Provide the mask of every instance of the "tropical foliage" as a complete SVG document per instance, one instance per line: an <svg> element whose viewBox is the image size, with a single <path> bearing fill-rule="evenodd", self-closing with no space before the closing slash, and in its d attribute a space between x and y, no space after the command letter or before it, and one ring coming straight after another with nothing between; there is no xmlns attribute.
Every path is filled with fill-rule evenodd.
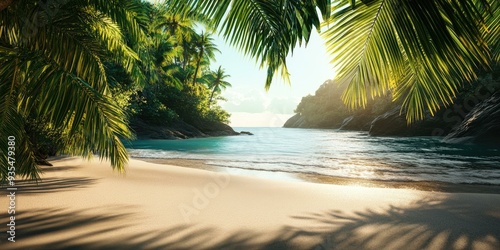
<svg viewBox="0 0 500 250"><path fill-rule="evenodd" d="M349 117L354 116L360 117L367 121L371 120L380 115L397 106L399 104L391 102L391 97L390 95L379 97L369 101L365 109L353 110L348 108L342 101L342 96L347 86L338 84L338 83L332 80L327 80L317 89L314 95L310 95L303 97L301 101L297 106L295 113L299 114L305 119L305 123L303 125L309 128L340 128L344 120Z"/></svg>
<svg viewBox="0 0 500 250"><path fill-rule="evenodd" d="M498 9L498 1L475 1L445 0L420 1L377 0L375 1L357 1L353 11L351 1L338 1L332 7L332 17L327 24L328 28L323 35L327 40L328 49L335 56L333 61L338 71L338 78L349 85L343 98L351 107L365 106L369 97L379 96L387 92L392 92L395 99L402 99L408 122L423 119L426 109L433 114L443 105L450 105L463 83L470 82L477 78L478 73L488 70L493 58L490 53L498 40L487 38L498 32Z"/></svg>
<svg viewBox="0 0 500 250"><path fill-rule="evenodd" d="M212 91L209 99L209 103L211 104L215 93L219 93L223 90L221 89L226 89L227 87L231 87L231 84L224 79L231 76L227 75L226 76L225 70L221 67L223 66L219 66L219 68L215 71L210 72L207 76L208 86Z"/></svg>
<svg viewBox="0 0 500 250"><path fill-rule="evenodd" d="M173 122L180 120L190 123L198 123L204 120L228 122L229 114L221 109L218 105L209 105L212 74L210 64L218 50L210 33L195 30L196 21L202 20L199 16L189 15L171 14L164 6L154 5L149 8L149 24L147 30L147 42L142 45L148 53L144 53L141 61L147 84L132 95L127 109L132 116L132 122L139 120L155 125L166 126Z"/></svg>
<svg viewBox="0 0 500 250"><path fill-rule="evenodd" d="M268 76L265 88L269 88L274 73L280 66L287 77L285 57L293 51L293 47L303 40L307 42L313 27L319 28L318 23L321 15L325 21L323 25L323 33L328 49L334 57L333 61L338 71L338 80L348 86L342 98L351 107L365 107L369 98L392 92L394 98L402 100L409 122L423 118L425 109L433 113L442 106L451 104L460 86L477 78L477 73L489 69L492 63L498 61L500 53L500 3L495 0L436 0L422 1L400 0L379 0L303 1L287 0L271 1L259 0L239 1L223 0L219 1L201 0L182 1L178 0L168 1L175 11L194 11L208 17L214 27L219 29L222 35L246 53L268 66Z"/></svg>
<svg viewBox="0 0 500 250"><path fill-rule="evenodd" d="M43 119L49 127L63 134L66 153L91 157L95 152L101 157L110 159L112 166L122 171L127 159L127 153L121 141L122 138L131 138L132 134L128 128L125 113L116 105L109 87L110 78L104 63L108 61L120 65L131 75L137 75L137 55L131 48L142 40L142 32L140 27L143 23L138 1L119 0L107 1L90 0L84 1L62 1L54 2L19 0L14 2L0 13L0 145L7 145L7 136L15 136L15 158L16 173L24 177L37 178L38 172L35 162L35 148L27 133L28 117L33 116L39 121ZM6 147L2 146L0 159L2 180L6 179L8 162ZM128 31L131 40L126 41L121 29Z"/></svg>
<svg viewBox="0 0 500 250"><path fill-rule="evenodd" d="M7 180L9 161L16 167L16 173L22 177L37 179L39 172L37 165L46 156L55 152L81 156L89 158L96 154L101 158L109 159L113 167L122 171L129 157L122 141L134 137L129 127L129 119L143 118L164 124L177 119L228 121L229 115L217 105L209 106L209 99L211 91L208 87L209 63L217 50L209 33L196 32L194 20L198 20L196 16L171 15L162 7L137 0L33 1L19 0L13 2L0 13L0 144L9 145L8 139L15 138L15 151L8 157L7 146L0 147L0 176L3 181Z"/></svg>
<svg viewBox="0 0 500 250"><path fill-rule="evenodd" d="M443 105L450 105L462 85L477 78L478 73L489 70L500 58L500 3L496 0L340 0L247 0L168 0L158 6L136 0L57 0L51 1L5 0L0 2L0 144L8 145L8 136L16 139L16 170L21 176L36 178L38 171L36 165L37 141L46 141L30 134L50 131L50 137L68 153L90 157L95 153L101 157L110 159L113 166L122 171L128 155L120 140L132 137L127 119L147 110L154 116L160 114L159 121L181 119L204 120L227 120L227 115L216 105L210 105L213 98L217 98L218 88L229 84L215 83L209 66L216 49L208 33L216 30L228 41L268 70L264 87L269 88L276 73L288 79L286 59L297 45L307 44L312 32L324 29L323 35L338 71L338 81L346 83L344 101L351 107L366 106L368 98L390 93L402 103L409 122L423 118L425 109L433 113ZM7 178L8 152L0 145L1 179ZM209 32L199 32L195 29L196 22L208 25ZM31 121L44 123L44 127L30 126Z"/></svg>
<svg viewBox="0 0 500 250"><path fill-rule="evenodd" d="M305 1L289 0L279 0L275 1L259 0L238 1L234 0L166 0L166 5L173 11L177 13L196 13L204 17L208 24L219 31L231 44L238 47L241 51L257 60L261 67L267 67L267 75L265 87L269 89L274 75L278 73L287 80L289 75L286 62L287 55L291 54L295 46L308 41L313 29L320 30L321 17L317 13L318 9L324 20L330 16L330 0L309 0Z"/></svg>

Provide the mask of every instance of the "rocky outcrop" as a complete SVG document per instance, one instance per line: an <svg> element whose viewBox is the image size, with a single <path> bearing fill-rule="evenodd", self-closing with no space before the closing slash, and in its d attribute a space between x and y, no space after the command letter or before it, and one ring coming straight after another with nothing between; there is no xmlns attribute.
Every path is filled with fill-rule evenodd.
<svg viewBox="0 0 500 250"><path fill-rule="evenodd" d="M222 136L239 135L239 133L235 132L230 126L221 122L211 121L197 121L192 123L192 125L196 127L198 129L203 133L209 136Z"/></svg>
<svg viewBox="0 0 500 250"><path fill-rule="evenodd" d="M372 120L373 122L373 117L365 115L353 115L344 119L341 126L340 126L339 130L363 131L368 131L370 128Z"/></svg>
<svg viewBox="0 0 500 250"><path fill-rule="evenodd" d="M219 136L238 135L239 133L235 132L231 127L223 123L217 122L206 122L196 127L185 122L181 121L177 121L164 126L152 125L140 120L136 120L131 123L132 129L136 134L139 139L184 139L200 137Z"/></svg>
<svg viewBox="0 0 500 250"><path fill-rule="evenodd" d="M408 135L408 128L407 123L404 116L400 116L401 106L397 106L382 115L377 117L372 121L369 132L370 136L404 136Z"/></svg>
<svg viewBox="0 0 500 250"><path fill-rule="evenodd" d="M375 118L371 124L369 132L370 136L442 136L448 133L451 129L455 121L446 121L444 114L450 112L451 110L444 109L438 112L433 116L428 112L427 112L424 120L415 122L411 124L407 123L404 113L401 113L401 106L397 106L382 115Z"/></svg>
<svg viewBox="0 0 500 250"><path fill-rule="evenodd" d="M488 99L475 106L466 116L462 123L458 126L449 134L445 137L444 141L454 143L466 143L493 144L500 145L500 93L497 93Z"/></svg>
<svg viewBox="0 0 500 250"><path fill-rule="evenodd" d="M415 122L411 124L407 124L405 114L401 112L401 105L396 105L381 115L377 116L367 112L358 112L347 117L343 121L340 126L312 126L307 121L306 117L299 114L296 114L287 121L283 127L288 128L339 128L339 130L360 131L369 131L370 136L443 136L449 133L454 125L457 123L456 119L450 119L450 117L458 117L460 114L451 109L444 109L438 112L433 117L428 111L424 120Z"/></svg>
<svg viewBox="0 0 500 250"><path fill-rule="evenodd" d="M464 87L449 107L441 109L432 115L429 110L422 121L416 121L408 125L405 112L401 112L401 102L393 102L390 95L371 100L364 109L354 110L347 109L341 99L342 90L337 85L330 81L325 82L313 95L304 96L296 109L296 114L285 122L284 128L319 128L358 131L369 131L370 136L443 136L447 142L467 142L493 144L500 145L500 96L500 82L492 75L485 78L473 86Z"/></svg>
<svg viewBox="0 0 500 250"><path fill-rule="evenodd" d="M334 116L324 115L321 120L315 120L314 122L310 122L311 118L307 116L299 114L296 114L287 120L283 126L285 128L313 128L334 129L338 128L341 126L343 117L340 119Z"/></svg>
<svg viewBox="0 0 500 250"><path fill-rule="evenodd" d="M309 126L309 125L305 117L297 113L297 114L288 119L285 123L283 127L288 128L308 128Z"/></svg>

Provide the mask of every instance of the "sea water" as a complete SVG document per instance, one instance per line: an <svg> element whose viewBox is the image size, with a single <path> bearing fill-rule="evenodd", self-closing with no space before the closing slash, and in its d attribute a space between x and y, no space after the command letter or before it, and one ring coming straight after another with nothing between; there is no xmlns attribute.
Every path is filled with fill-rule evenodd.
<svg viewBox="0 0 500 250"><path fill-rule="evenodd" d="M258 128L236 128L237 132L243 130L253 132L253 136L247 135L176 140L137 140L126 144L132 157L142 158L179 159L196 159L229 170L243 170L247 172L268 172L272 174L303 174L333 177L388 181L434 181L458 184L477 184L500 185L500 147L490 147L468 144L451 144L442 142L442 138L436 137L371 137L367 133L320 129Z"/></svg>

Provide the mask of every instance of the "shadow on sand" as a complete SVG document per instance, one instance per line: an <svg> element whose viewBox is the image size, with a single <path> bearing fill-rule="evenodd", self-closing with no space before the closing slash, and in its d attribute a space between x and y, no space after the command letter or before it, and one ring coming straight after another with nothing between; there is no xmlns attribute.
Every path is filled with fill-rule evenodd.
<svg viewBox="0 0 500 250"><path fill-rule="evenodd" d="M140 209L136 207L112 207L103 209L103 214L98 216L90 215L84 210L71 211L59 209L44 211L21 211L16 221L17 227L16 243L8 243L5 238L1 239L0 249L70 249L74 250L85 249L211 249L312 249L316 250L327 249L500 249L500 213L494 209L500 206L498 199L489 204L479 204L474 196L456 197L452 196L444 202L423 200L407 207L392 207L375 211L367 210L347 215L337 211L296 216L292 219L302 222L310 222L311 228L285 227L270 240L260 241L254 239L262 239L266 232L242 231L224 236L219 229L192 225L178 225L159 231L148 230L148 225L142 225L140 231L132 233L126 230L121 234L117 232L140 223ZM316 244L300 245L300 239L313 238ZM0 221L4 226L7 222L5 214ZM33 240L43 243L34 246Z"/></svg>
<svg viewBox="0 0 500 250"><path fill-rule="evenodd" d="M70 191L74 189L84 188L89 186L95 183L97 179L85 177L67 177L63 179L59 178L45 178L37 182L31 181L21 180L16 182L17 193L25 195L41 193L47 193L63 191Z"/></svg>
<svg viewBox="0 0 500 250"><path fill-rule="evenodd" d="M438 202L430 200L422 200L408 207L402 208L393 206L381 212L377 212L369 210L357 212L353 215L347 215L337 211L332 211L325 213L306 216L297 216L296 219L319 222L323 230L316 228L298 230L295 235L324 232L321 243L312 249L318 250L325 249L466 249L500 249L500 203L496 198L496 204L485 204L476 197L471 195L465 198L454 196L442 202ZM333 227L337 229L328 230Z"/></svg>

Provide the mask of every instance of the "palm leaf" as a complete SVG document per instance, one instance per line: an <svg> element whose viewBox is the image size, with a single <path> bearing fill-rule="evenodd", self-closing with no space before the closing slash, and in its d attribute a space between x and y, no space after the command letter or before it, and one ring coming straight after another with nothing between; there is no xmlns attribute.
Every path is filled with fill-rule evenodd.
<svg viewBox="0 0 500 250"><path fill-rule="evenodd" d="M195 0L171 0L166 2L168 7L177 13L198 13L205 17L213 28L219 30L223 37L247 55L257 60L261 67L267 67L267 76L265 84L267 90L270 86L274 75L279 72L286 81L289 75L286 63L286 58L297 44L307 43L313 28L320 29L320 19L317 10L321 12L324 19L328 18L330 11L330 0L309 0L305 1L291 0L280 0L276 1L258 0L239 1L225 0L203 0L199 1Z"/></svg>
<svg viewBox="0 0 500 250"><path fill-rule="evenodd" d="M403 99L403 109L409 122L423 118L425 110L429 110L432 114L439 109L442 104L447 105L451 103L461 83L475 79L477 70L488 68L489 57L487 44L479 29L484 22L484 15L478 6L471 1L452 0L416 1L376 0L365 3L357 1L353 10L351 1L341 1L334 5L332 17L327 24L329 28L323 35L326 40L327 48L334 56L333 62L338 72L338 78L348 86L343 97L345 102L351 107L365 106L368 98L381 95L388 91L393 92L395 99Z"/></svg>
<svg viewBox="0 0 500 250"><path fill-rule="evenodd" d="M0 52L0 59L4 62L0 68L0 82L6 84L0 84L0 120L2 123L0 127L0 142L2 146L0 150L1 155L0 160L0 182L5 182L9 175L8 167L10 167L8 159L8 137L12 136L15 138L14 143L15 143L13 152L16 154L12 157L16 160L14 164L15 169L14 173L24 178L35 179L39 179L38 169L35 163L35 158L32 152L30 143L24 129L25 121L24 117L19 112L17 108L17 98L19 86L16 78L19 77L19 69L15 65L16 61L13 59L15 55L11 49L5 58ZM16 76L11 78L5 76Z"/></svg>
<svg viewBox="0 0 500 250"><path fill-rule="evenodd" d="M493 60L497 63L500 62L500 1L493 1L491 5L491 9L483 11L486 13L488 13L485 28L483 31L488 43L491 47L492 55Z"/></svg>
<svg viewBox="0 0 500 250"><path fill-rule="evenodd" d="M38 172L34 159L33 150L24 129L27 115L34 114L46 118L50 125L64 132L69 139L66 143L66 153L90 157L95 153L101 157L109 159L113 167L122 170L129 157L120 139L132 137L124 114L115 103L109 89L108 78L104 64L105 60L114 61L119 64L131 74L138 70L137 61L138 57L128 44L134 44L126 40L122 31L125 26L134 41L140 38L142 33L139 15L133 7L139 2L129 3L125 1L71 1L59 7L58 12L51 16L40 14L43 10L31 1L20 0L4 11L0 13L0 103L2 108L0 112L0 130L3 134L11 134L19 138L19 149L18 162L23 163L18 173L25 177L38 179ZM23 33L27 23L42 23L35 33ZM1 158L2 168L2 181L6 178L5 163L6 159L4 153Z"/></svg>

